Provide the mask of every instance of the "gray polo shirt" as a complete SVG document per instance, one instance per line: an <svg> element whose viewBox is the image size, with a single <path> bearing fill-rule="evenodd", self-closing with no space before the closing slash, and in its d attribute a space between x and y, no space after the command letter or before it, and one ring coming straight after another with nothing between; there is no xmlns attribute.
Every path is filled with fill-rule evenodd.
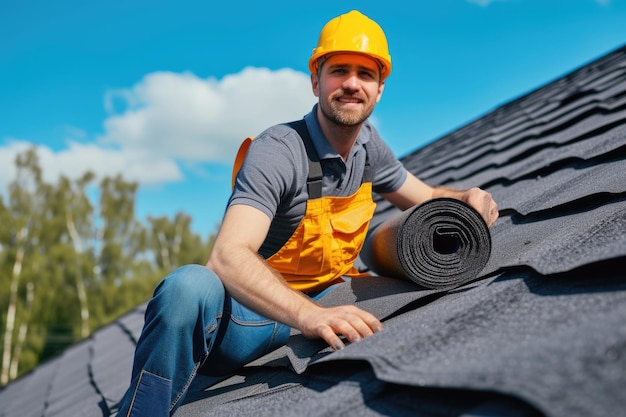
<svg viewBox="0 0 626 417"><path fill-rule="evenodd" d="M277 125L269 128L256 137L252 142L245 160L237 177L234 190L227 205L243 204L250 205L264 212L271 220L269 232L259 251L260 255L267 258L280 249L293 233L305 214L308 195L306 184L308 172L308 160L304 144L300 137L291 127L284 125ZM357 140L345 162L329 143L322 132L316 117L317 104L304 118L312 140L320 159L323 173L322 188L322 196L349 196L355 193L361 184L365 163L365 150L367 150L373 177L373 188L375 192L382 193L396 191L406 179L407 171L393 154L387 144L382 141L374 127L367 120L363 125Z"/></svg>

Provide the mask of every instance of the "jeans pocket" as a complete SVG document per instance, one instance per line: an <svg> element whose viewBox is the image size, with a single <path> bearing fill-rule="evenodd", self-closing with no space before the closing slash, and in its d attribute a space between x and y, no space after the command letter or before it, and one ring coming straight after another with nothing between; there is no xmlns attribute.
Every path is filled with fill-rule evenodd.
<svg viewBox="0 0 626 417"><path fill-rule="evenodd" d="M143 370L141 374L136 389L135 394L130 407L129 417L169 417L170 402L171 400L172 382L169 380Z"/></svg>

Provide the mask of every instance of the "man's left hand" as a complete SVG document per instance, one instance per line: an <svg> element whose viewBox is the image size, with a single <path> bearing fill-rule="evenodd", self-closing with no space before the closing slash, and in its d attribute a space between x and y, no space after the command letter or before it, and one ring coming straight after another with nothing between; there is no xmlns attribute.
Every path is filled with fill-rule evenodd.
<svg viewBox="0 0 626 417"><path fill-rule="evenodd" d="M472 206L483 218L490 228L496 221L499 216L498 208L496 203L490 193L479 188L472 188L467 190L462 191L459 199Z"/></svg>

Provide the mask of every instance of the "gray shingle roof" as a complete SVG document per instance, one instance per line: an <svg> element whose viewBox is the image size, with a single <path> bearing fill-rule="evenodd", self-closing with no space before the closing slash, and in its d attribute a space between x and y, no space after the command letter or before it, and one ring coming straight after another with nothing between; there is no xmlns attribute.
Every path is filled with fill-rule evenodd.
<svg viewBox="0 0 626 417"><path fill-rule="evenodd" d="M238 374L219 382L200 375L175 417L223 416L378 415L445 416L610 416L623 414L626 404L626 144L626 47L622 47L532 92L502 106L401 159L410 170L428 183L461 187L480 186L493 193L501 210L501 218L492 229L493 249L491 259L477 281L451 291L424 290L407 281L379 277L346 283L321 301L329 305L353 301L385 321L384 331L335 353L321 343L293 334L290 344L246 366ZM143 322L143 305L0 391L0 417L108 416L127 386L135 343ZM397 212L385 202L379 201L375 222L380 222Z"/></svg>

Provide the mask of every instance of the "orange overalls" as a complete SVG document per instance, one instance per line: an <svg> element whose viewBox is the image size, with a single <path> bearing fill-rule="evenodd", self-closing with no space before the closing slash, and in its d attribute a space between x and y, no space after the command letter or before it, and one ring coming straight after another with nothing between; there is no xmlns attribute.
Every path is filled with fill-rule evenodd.
<svg viewBox="0 0 626 417"><path fill-rule="evenodd" d="M309 172L307 182L309 196L304 216L289 240L274 254L266 260L270 266L279 271L292 288L305 292L322 290L336 282L340 282L342 275L355 278L370 275L361 273L353 265L362 247L376 206L372 198L372 184L369 164L367 161L361 186L353 195L345 197L321 196L322 169L319 160L304 121L301 120L290 124L300 135L304 141L309 161ZM250 138L245 141L237 156L233 178L239 170L250 142Z"/></svg>

